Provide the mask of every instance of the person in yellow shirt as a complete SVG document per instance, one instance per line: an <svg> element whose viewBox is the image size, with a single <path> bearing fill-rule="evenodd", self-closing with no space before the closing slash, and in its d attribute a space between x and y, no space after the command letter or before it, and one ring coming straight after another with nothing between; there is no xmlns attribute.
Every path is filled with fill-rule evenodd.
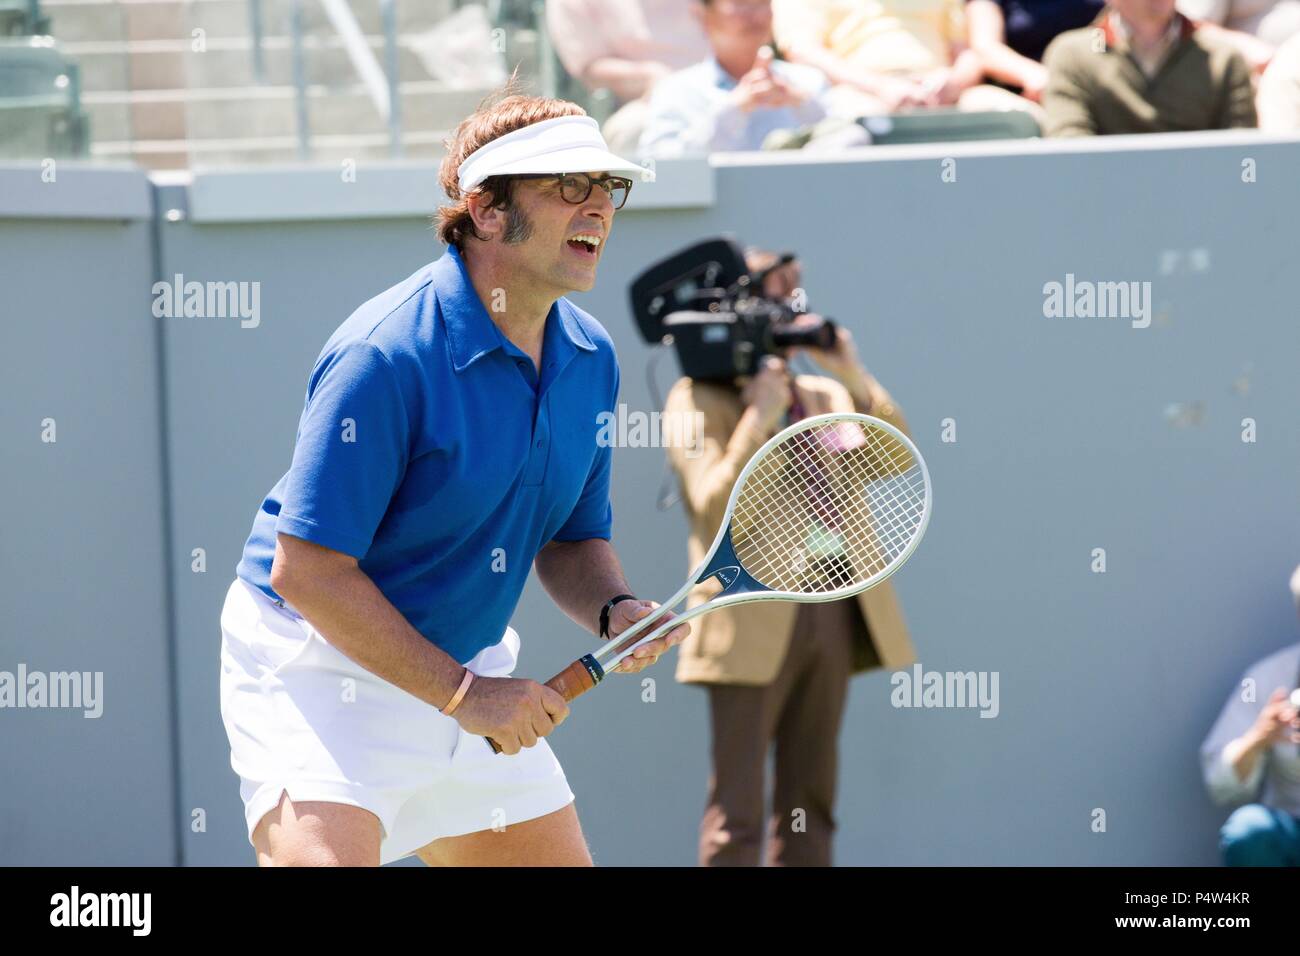
<svg viewBox="0 0 1300 956"><path fill-rule="evenodd" d="M969 111L1029 109L1028 101L1006 90L983 83L984 71L980 58L967 46L967 30L962 0L773 0L774 38L786 59L820 68L830 80L837 116L879 115L923 108L953 108Z"/></svg>

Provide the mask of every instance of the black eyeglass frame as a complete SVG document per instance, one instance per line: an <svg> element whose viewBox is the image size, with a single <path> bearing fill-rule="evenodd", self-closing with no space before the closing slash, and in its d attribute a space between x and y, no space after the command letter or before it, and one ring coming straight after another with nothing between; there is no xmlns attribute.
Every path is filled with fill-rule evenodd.
<svg viewBox="0 0 1300 956"><path fill-rule="evenodd" d="M614 202L612 188L607 188L605 184L622 184L625 190L622 202L613 206L616 211L623 208L630 194L634 181L626 177L616 176L606 176L598 180L583 172L566 172L559 173L515 174L511 178L520 179L551 179L561 181L560 195L567 202L574 205L580 205L588 200L594 187L599 185ZM570 177L583 177L588 181L588 187L580 199L572 200L565 194L562 181Z"/></svg>

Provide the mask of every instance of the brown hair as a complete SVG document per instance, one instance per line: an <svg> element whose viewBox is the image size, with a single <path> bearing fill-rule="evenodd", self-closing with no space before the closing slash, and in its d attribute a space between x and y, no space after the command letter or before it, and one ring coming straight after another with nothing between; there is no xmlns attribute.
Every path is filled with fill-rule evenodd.
<svg viewBox="0 0 1300 956"><path fill-rule="evenodd" d="M435 220L440 241L463 252L465 240L471 236L482 241L486 238L477 233L470 214L467 196L462 195L459 186L459 169L463 161L477 149L501 136L538 122L563 116L582 116L587 114L579 105L564 100L526 95L518 92L517 71L503 87L488 96L471 115L461 122L448 140L444 141L446 152L439 170L440 185L452 202L437 209ZM490 208L508 208L512 199L515 180L512 176L490 176L474 190L484 192Z"/></svg>

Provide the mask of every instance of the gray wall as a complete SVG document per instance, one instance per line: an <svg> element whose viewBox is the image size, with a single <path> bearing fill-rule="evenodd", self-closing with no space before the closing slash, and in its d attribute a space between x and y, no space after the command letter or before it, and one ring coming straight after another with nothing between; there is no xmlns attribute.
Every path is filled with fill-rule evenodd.
<svg viewBox="0 0 1300 956"><path fill-rule="evenodd" d="M623 402L651 410L624 289L645 263L700 237L729 230L748 242L801 250L811 304L851 327L865 361L901 402L932 471L937 506L925 543L895 580L925 669L999 672L1000 712L894 709L884 671L855 679L841 743L838 862L862 864L1213 864L1220 811L1206 801L1194 751L1244 666L1298 636L1285 578L1300 557L1296 478L1300 470L1300 332L1289 282L1300 203L1300 142L1224 134L1046 144L883 148L836 160L763 156L665 164L620 217L594 292L574 297L612 331L624 368ZM309 368L325 339L357 304L441 253L426 218L438 197L432 170L390 166L344 190L334 172L225 173L162 189L158 263L151 261L148 221L52 220L14 200L0 208L6 291L0 413L4 428L0 667L104 669L108 707L98 723L62 712L1 711L0 761L35 768L0 789L2 862L169 862L176 839L185 863L244 864L251 859L217 703L218 611L259 499L287 467ZM657 702L643 704L638 680L616 678L581 702L555 739L598 863L691 864L707 769L704 692L674 684L670 663L655 670ZM640 594L663 597L685 574L683 514L654 511L662 451L619 448L615 460L615 543ZM154 273L191 279L261 281L261 326L242 330L233 319L151 319L147 298ZM1158 316L1146 330L1122 320L1043 318L1043 283L1078 279L1151 281ZM545 678L591 645L531 584L514 619L525 641L519 674ZM178 720L170 719L166 616L171 583ZM46 407L61 411L57 460L37 438ZM1240 441L1242 418L1257 419L1258 442ZM1091 573L1092 548L1106 548L1107 573ZM1093 808L1107 811L1107 832L1090 831ZM190 571L193 549L206 549L207 572ZM0 197L24 174L0 170ZM956 420L957 442L939 440L946 418ZM1244 158L1255 160L1257 182L1241 181ZM206 811L206 832L191 832L193 810ZM955 160L956 182L943 181L944 159Z"/></svg>
<svg viewBox="0 0 1300 956"><path fill-rule="evenodd" d="M53 182L42 181L39 167L0 166L0 531L0 670L103 672L103 716L87 720L81 710L0 709L0 863L168 864L178 860L173 749L177 740L172 716L165 538L166 509L158 365L158 328L148 309L154 245L149 182L136 170L88 170L68 164L56 168ZM55 442L42 442L43 420L54 419Z"/></svg>

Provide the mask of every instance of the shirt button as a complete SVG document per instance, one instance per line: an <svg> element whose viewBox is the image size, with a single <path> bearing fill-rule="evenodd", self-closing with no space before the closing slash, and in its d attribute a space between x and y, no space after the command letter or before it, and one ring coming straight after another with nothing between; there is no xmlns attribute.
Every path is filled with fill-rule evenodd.
<svg viewBox="0 0 1300 956"><path fill-rule="evenodd" d="M539 448L543 447L544 443L544 441L539 439L535 445Z"/></svg>

